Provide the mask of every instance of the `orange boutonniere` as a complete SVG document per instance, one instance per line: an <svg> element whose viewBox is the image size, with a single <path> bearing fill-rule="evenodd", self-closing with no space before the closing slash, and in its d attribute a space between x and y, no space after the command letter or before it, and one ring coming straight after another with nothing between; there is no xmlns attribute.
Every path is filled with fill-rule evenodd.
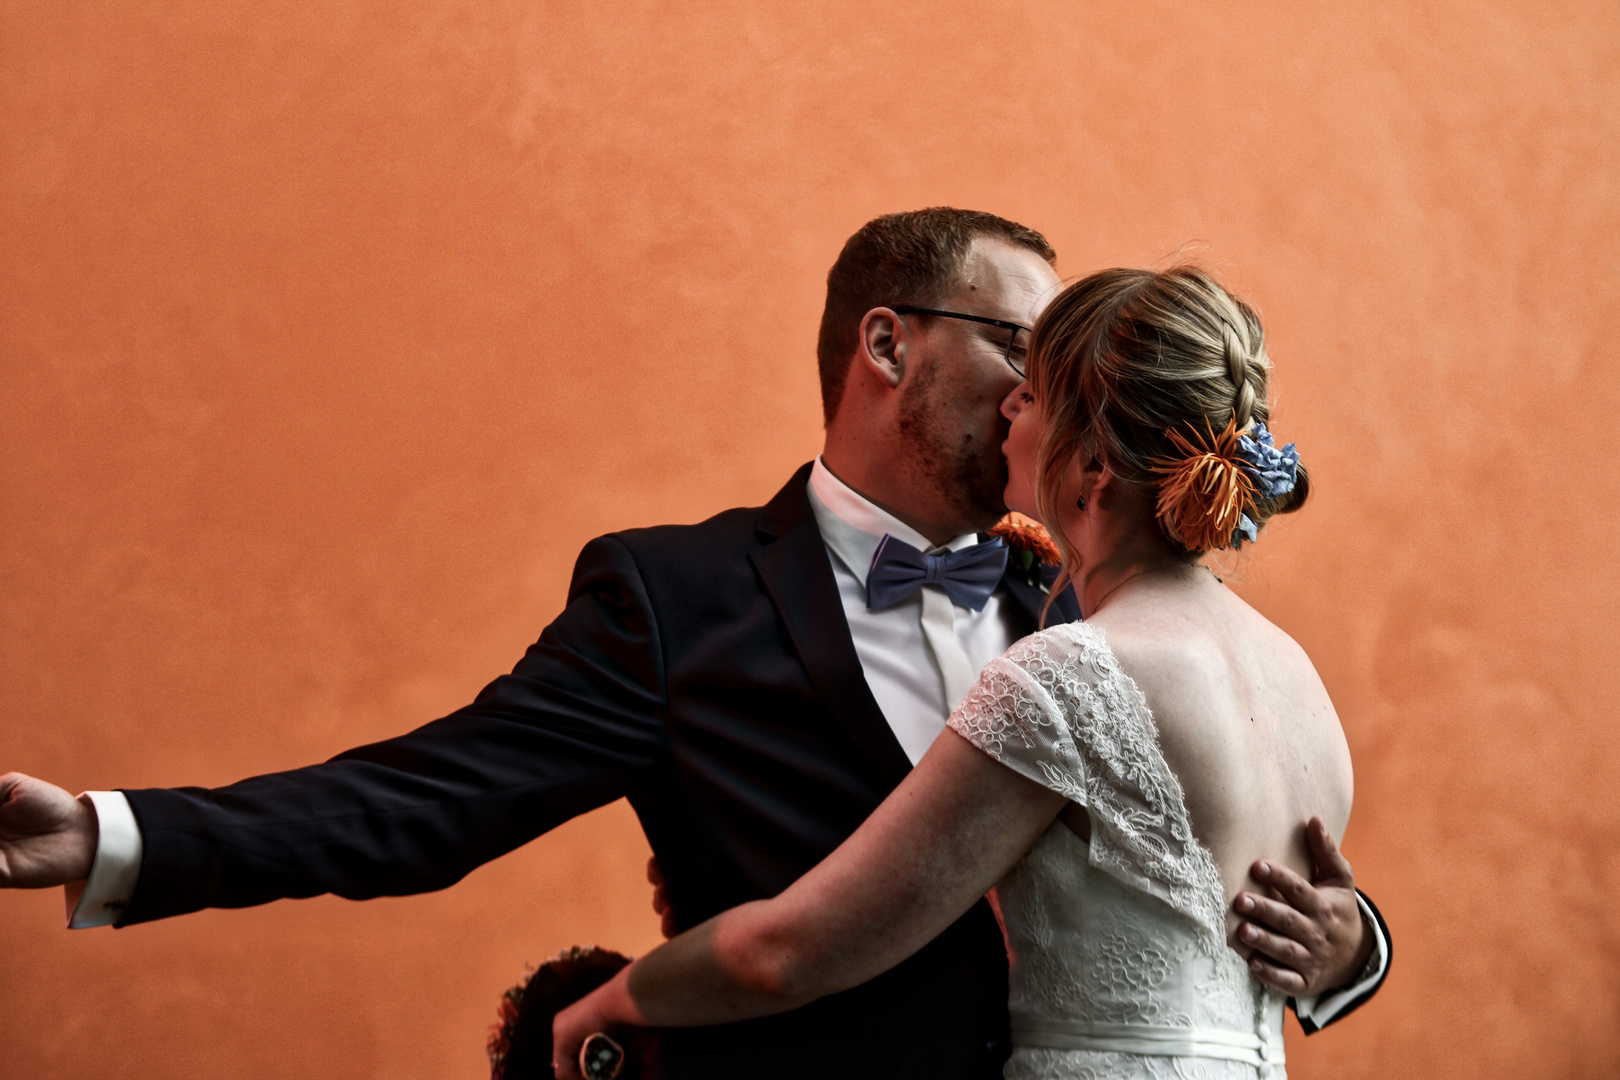
<svg viewBox="0 0 1620 1080"><path fill-rule="evenodd" d="M1056 567L1061 564L1062 556L1046 529L1039 523L1020 514L1010 513L986 533L991 537L1000 538L1009 550L1009 566L1022 571L1028 584L1046 590L1047 586L1042 579L1040 569L1042 565Z"/></svg>

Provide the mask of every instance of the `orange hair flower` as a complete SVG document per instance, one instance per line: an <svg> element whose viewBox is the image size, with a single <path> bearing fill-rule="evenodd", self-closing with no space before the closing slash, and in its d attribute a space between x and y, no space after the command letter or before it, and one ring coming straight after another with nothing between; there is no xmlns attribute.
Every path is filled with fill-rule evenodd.
<svg viewBox="0 0 1620 1080"><path fill-rule="evenodd" d="M1165 433L1183 457L1160 459L1153 470L1163 477L1155 509L1159 520L1168 533L1191 551L1219 550L1231 547L1245 510L1254 504L1256 493L1254 482L1239 460L1239 434L1233 421L1217 436L1206 418L1206 437L1192 428L1189 437L1173 429Z"/></svg>

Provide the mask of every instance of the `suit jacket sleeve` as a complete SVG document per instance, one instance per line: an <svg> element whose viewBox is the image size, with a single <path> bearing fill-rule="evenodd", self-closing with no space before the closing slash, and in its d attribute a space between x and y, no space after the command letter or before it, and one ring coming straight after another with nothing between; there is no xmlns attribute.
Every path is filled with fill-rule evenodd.
<svg viewBox="0 0 1620 1080"><path fill-rule="evenodd" d="M243 907L281 898L331 893L353 899L424 892L449 886L480 865L581 813L624 796L652 771L665 750L664 667L658 628L635 561L622 541L609 535L587 544L576 565L567 607L511 672L488 685L471 705L400 737L350 750L322 764L253 778L226 787L135 790L125 792L140 826L144 849L139 879L122 925L213 907Z"/></svg>

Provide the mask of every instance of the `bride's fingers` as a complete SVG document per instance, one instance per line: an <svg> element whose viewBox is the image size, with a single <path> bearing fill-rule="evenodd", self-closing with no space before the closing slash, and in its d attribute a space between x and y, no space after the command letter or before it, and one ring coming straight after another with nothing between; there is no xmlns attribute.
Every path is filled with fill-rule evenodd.
<svg viewBox="0 0 1620 1080"><path fill-rule="evenodd" d="M576 1002L557 1012L553 1018L553 1070L556 1080L583 1080L578 1060L581 1047L592 1030L599 1030L596 1016L589 1010L588 997Z"/></svg>
<svg viewBox="0 0 1620 1080"><path fill-rule="evenodd" d="M1295 872L1275 861L1261 860L1252 865L1251 872L1255 879L1274 889L1286 903L1307 915L1316 915L1320 901L1315 887Z"/></svg>
<svg viewBox="0 0 1620 1080"><path fill-rule="evenodd" d="M556 1080L583 1080L578 1060L579 1052L579 1044L571 1040L554 1041L552 1067L552 1073Z"/></svg>
<svg viewBox="0 0 1620 1080"><path fill-rule="evenodd" d="M1269 963L1256 955L1249 960L1249 969L1260 982L1291 996L1298 996L1305 990L1306 982L1297 972Z"/></svg>

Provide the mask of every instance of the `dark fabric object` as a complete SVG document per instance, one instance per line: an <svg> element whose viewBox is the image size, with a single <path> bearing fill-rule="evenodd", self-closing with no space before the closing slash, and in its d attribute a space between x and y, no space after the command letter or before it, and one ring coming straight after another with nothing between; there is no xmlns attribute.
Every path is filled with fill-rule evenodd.
<svg viewBox="0 0 1620 1080"><path fill-rule="evenodd" d="M1355 998L1325 1025L1319 1025L1310 1020L1296 1016L1305 1034L1310 1035L1338 1022L1372 998L1382 987L1387 978L1393 959L1393 941L1388 926L1381 913L1371 899L1358 889L1357 893L1366 903L1383 934L1386 945L1386 962L1377 982ZM1288 998L1288 1006L1294 1007L1294 998Z"/></svg>

